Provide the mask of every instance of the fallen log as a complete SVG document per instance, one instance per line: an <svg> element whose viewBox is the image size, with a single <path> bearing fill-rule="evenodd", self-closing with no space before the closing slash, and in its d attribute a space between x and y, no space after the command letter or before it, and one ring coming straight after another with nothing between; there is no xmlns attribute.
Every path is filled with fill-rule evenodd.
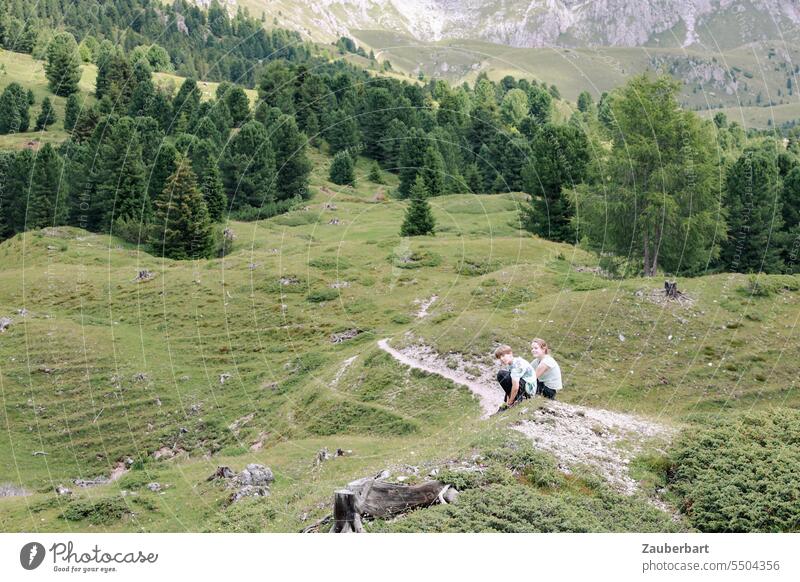
<svg viewBox="0 0 800 582"><path fill-rule="evenodd" d="M431 481L418 485L406 485L391 483L373 478L366 478L348 484L347 489L357 494L356 508L359 513L380 518L389 517L418 507L431 505L437 502L451 503L456 500L458 493L454 488L438 481Z"/></svg>
<svg viewBox="0 0 800 582"><path fill-rule="evenodd" d="M345 489L336 491L334 495L333 525L330 531L332 533L362 533L363 529L361 521L361 516L356 507L356 493Z"/></svg>

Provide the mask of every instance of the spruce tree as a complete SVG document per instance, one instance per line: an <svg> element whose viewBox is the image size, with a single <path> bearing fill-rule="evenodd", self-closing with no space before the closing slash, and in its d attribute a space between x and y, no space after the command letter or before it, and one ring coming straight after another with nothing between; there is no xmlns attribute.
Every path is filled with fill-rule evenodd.
<svg viewBox="0 0 800 582"><path fill-rule="evenodd" d="M282 115L271 134L271 139L275 153L276 185L276 200L286 200L299 196L305 199L309 197L308 184L308 179L311 169L311 163L306 154L307 137L298 130L297 124L292 116Z"/></svg>
<svg viewBox="0 0 800 582"><path fill-rule="evenodd" d="M16 133L20 131L21 119L19 107L17 100L14 94L6 88L0 96L0 134L5 134Z"/></svg>
<svg viewBox="0 0 800 582"><path fill-rule="evenodd" d="M445 193L445 173L444 162L440 153L436 147L432 145L426 149L423 159L423 166L421 174L425 183L428 195L432 197L441 195Z"/></svg>
<svg viewBox="0 0 800 582"><path fill-rule="evenodd" d="M347 151L343 151L336 154L332 161L329 172L329 177L330 181L336 184L342 185L355 183L354 163L351 157Z"/></svg>
<svg viewBox="0 0 800 582"><path fill-rule="evenodd" d="M372 182L376 184L385 184L385 180L384 180L380 166L377 162L373 161L370 167L370 172L367 178Z"/></svg>
<svg viewBox="0 0 800 582"><path fill-rule="evenodd" d="M336 109L330 115L327 120L324 132L325 138L330 147L330 153L335 154L343 150L356 147L359 143L361 139L360 131L356 120L353 115L341 109Z"/></svg>
<svg viewBox="0 0 800 582"><path fill-rule="evenodd" d="M207 205L210 220L213 222L221 222L226 208L227 199L225 195L224 187L219 169L215 162L207 167L200 186Z"/></svg>
<svg viewBox="0 0 800 582"><path fill-rule="evenodd" d="M266 204L275 200L275 156L270 138L265 127L254 119L244 124L228 143L221 157L220 166L227 196L233 209L248 207L259 208Z"/></svg>
<svg viewBox="0 0 800 582"><path fill-rule="evenodd" d="M180 156L176 162L176 170L168 179L163 190L155 202L155 214L150 239L156 253L176 260L210 258L213 253L215 244L212 225L207 206L192 169L190 161L185 156Z"/></svg>
<svg viewBox="0 0 800 582"><path fill-rule="evenodd" d="M136 221L141 224L147 224L151 218L151 205L147 190L146 178L140 141L136 129L136 122L128 117L124 117L112 126L100 148L98 164L99 185L95 204L103 206L99 213L99 230L107 232L116 218Z"/></svg>
<svg viewBox="0 0 800 582"><path fill-rule="evenodd" d="M30 187L27 198L25 229L34 229L65 224L68 217L68 210L65 190L59 188L61 181L62 160L51 144L47 143L36 153L33 163L30 181Z"/></svg>
<svg viewBox="0 0 800 582"><path fill-rule="evenodd" d="M80 104L78 100L78 96L75 94L71 94L67 99L65 108L64 125L65 131L71 131L74 127L80 112Z"/></svg>
<svg viewBox="0 0 800 582"><path fill-rule="evenodd" d="M148 182L148 193L152 201L160 195L170 175L174 173L176 169L176 161L178 156L178 152L174 145L168 142L163 142L157 152L151 167Z"/></svg>
<svg viewBox="0 0 800 582"><path fill-rule="evenodd" d="M24 132L28 130L30 122L29 108L30 104L28 98L27 93L20 84L16 82L12 82L5 88L0 96L0 134Z"/></svg>
<svg viewBox="0 0 800 582"><path fill-rule="evenodd" d="M232 121L233 126L237 127L247 120L250 114L250 106L248 97L243 88L238 86L234 86L224 93L224 100L228 108Z"/></svg>
<svg viewBox="0 0 800 582"><path fill-rule="evenodd" d="M413 128L402 143L400 150L400 162L399 175L400 179L399 190L401 196L405 198L409 197L411 189L419 172L423 169L426 159L426 153L428 146L428 140L424 130L417 128Z"/></svg>
<svg viewBox="0 0 800 582"><path fill-rule="evenodd" d="M728 171L725 206L728 211L728 239L722 248L722 256L726 269L733 272L753 273L757 272L778 273L783 266L779 237L783 224L779 174L776 155L770 146L761 149L747 148Z"/></svg>
<svg viewBox="0 0 800 582"><path fill-rule="evenodd" d="M56 120L56 115L49 97L44 97L39 115L37 118L35 129L37 131L46 130L48 126L53 124Z"/></svg>
<svg viewBox="0 0 800 582"><path fill-rule="evenodd" d="M68 96L77 92L81 74L81 59L77 49L77 43L70 32L60 32L54 36L47 48L45 70L50 90L58 96Z"/></svg>
<svg viewBox="0 0 800 582"><path fill-rule="evenodd" d="M409 236L418 236L430 234L434 234L435 228L435 223L430 206L427 200L428 194L423 177L418 175L410 192L410 204L405 215L404 221L401 227L400 235L404 237Z"/></svg>

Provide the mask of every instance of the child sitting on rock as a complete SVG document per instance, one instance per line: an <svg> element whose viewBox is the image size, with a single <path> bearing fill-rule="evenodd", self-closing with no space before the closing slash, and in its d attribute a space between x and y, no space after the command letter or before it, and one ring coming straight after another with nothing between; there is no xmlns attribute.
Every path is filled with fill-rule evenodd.
<svg viewBox="0 0 800 582"><path fill-rule="evenodd" d="M535 383L536 387L535 392L549 399L555 399L556 394L562 387L562 382L560 366L552 356L548 344L542 339L536 338L531 341L531 350L533 357L531 364L535 371Z"/></svg>
<svg viewBox="0 0 800 582"><path fill-rule="evenodd" d="M509 345L502 345L495 350L495 358L500 362L502 367L497 374L497 380L505 392L506 398L500 409L512 406L521 400L530 397L536 386L536 378L534 369L528 361L521 357L514 357L512 349Z"/></svg>

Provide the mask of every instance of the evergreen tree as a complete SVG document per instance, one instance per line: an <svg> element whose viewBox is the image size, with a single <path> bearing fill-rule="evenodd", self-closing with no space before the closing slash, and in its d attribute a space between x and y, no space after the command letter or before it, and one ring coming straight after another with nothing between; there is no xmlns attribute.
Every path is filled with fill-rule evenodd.
<svg viewBox="0 0 800 582"><path fill-rule="evenodd" d="M482 179L477 165L475 162L468 164L464 172L464 180L465 184L471 193L479 193L483 191L482 184Z"/></svg>
<svg viewBox="0 0 800 582"><path fill-rule="evenodd" d="M443 159L438 149L434 146L430 144L425 151L423 159L423 167L421 172L425 185L428 196L438 196L445 193L445 171Z"/></svg>
<svg viewBox="0 0 800 582"><path fill-rule="evenodd" d="M168 179L175 171L177 167L178 152L175 146L168 142L163 142L158 149L151 167L148 182L148 193L151 200L155 200L163 190Z"/></svg>
<svg viewBox="0 0 800 582"><path fill-rule="evenodd" d="M308 183L308 178L311 171L311 163L306 154L306 146L307 140L304 134L299 131L293 116L283 115L278 121L271 134L271 139L275 155L275 168L277 176L276 195L276 200L286 200L299 196L303 198L309 198Z"/></svg>
<svg viewBox="0 0 800 582"><path fill-rule="evenodd" d="M29 107L30 106L26 92L20 84L16 82L12 82L5 88L0 96L0 134L24 132L28 130L30 122Z"/></svg>
<svg viewBox="0 0 800 582"><path fill-rule="evenodd" d="M759 272L776 273L781 271L783 264L779 234L783 229L782 207L780 196L780 181L776 154L771 146L756 149L748 147L728 171L725 204L728 213L729 237L722 249L722 259L727 269L733 272L754 273Z"/></svg>
<svg viewBox="0 0 800 582"><path fill-rule="evenodd" d="M229 142L222 155L220 166L224 185L231 207L235 209L247 207L260 208L265 204L275 201L275 156L270 138L265 127L254 119L244 124Z"/></svg>
<svg viewBox="0 0 800 582"><path fill-rule="evenodd" d="M199 106L201 101L201 93L194 78L186 78L182 84L177 94L172 102L172 108L175 118L172 129L173 133L186 132L189 128L190 122Z"/></svg>
<svg viewBox="0 0 800 582"><path fill-rule="evenodd" d="M564 189L572 188L584 181L589 160L589 145L585 134L575 126L547 124L536 135L531 143L532 153L531 160L524 168L522 178L524 191L531 195L531 203L522 208L522 220L526 229L544 238L555 241L571 243L575 243L575 231L572 223L573 209L569 203Z"/></svg>
<svg viewBox="0 0 800 582"><path fill-rule="evenodd" d="M25 229L37 229L45 227L66 224L68 216L67 198L64 191L60 188L61 180L62 160L50 143L43 146L35 155L30 176L30 187L27 193L25 213Z"/></svg>
<svg viewBox="0 0 800 582"><path fill-rule="evenodd" d="M399 172L400 182L398 190L402 198L409 198L410 192L418 174L424 168L426 159L426 152L428 148L428 139L426 134L422 129L414 128L409 133L400 148L400 162Z"/></svg>
<svg viewBox="0 0 800 582"><path fill-rule="evenodd" d="M332 161L329 172L329 177L330 181L336 184L342 185L355 183L355 179L354 164L353 160L347 151L341 151L335 155Z"/></svg>
<svg viewBox="0 0 800 582"><path fill-rule="evenodd" d="M37 131L46 130L48 126L53 124L56 120L56 115L49 97L45 97L42 103L41 110L37 119L35 129Z"/></svg>
<svg viewBox="0 0 800 582"><path fill-rule="evenodd" d="M233 126L237 127L242 123L247 120L250 114L250 108L249 99L243 88L236 86L226 91L224 95L224 100L228 108L232 121Z"/></svg>
<svg viewBox="0 0 800 582"><path fill-rule="evenodd" d="M360 117L366 155L376 160L381 161L385 159L385 151L382 145L382 140L386 137L388 127L392 117L392 98L388 89L381 87L369 87L366 92L364 100L365 113Z"/></svg>
<svg viewBox="0 0 800 582"><path fill-rule="evenodd" d="M326 127L324 131L325 138L330 147L330 152L333 154L356 147L360 143L361 139L360 131L356 119L349 113L341 109L336 109L329 115Z"/></svg>
<svg viewBox="0 0 800 582"><path fill-rule="evenodd" d="M78 96L75 94L71 94L67 99L65 108L64 125L65 131L71 131L74 127L80 112L80 104L78 100Z"/></svg>
<svg viewBox="0 0 800 582"><path fill-rule="evenodd" d="M176 162L176 170L168 179L163 190L155 202L155 213L150 240L156 252L163 256L178 260L210 258L213 253L215 244L212 225L206 203L192 171L190 161L181 155Z"/></svg>
<svg viewBox="0 0 800 582"><path fill-rule="evenodd" d="M98 69L95 88L95 95L97 99L107 101L111 110L118 111L126 111L134 89L134 82L132 82L133 70L131 65L124 53L119 47L108 46L104 40L98 53Z"/></svg>
<svg viewBox="0 0 800 582"><path fill-rule="evenodd" d="M435 223L430 206L427 200L428 193L422 176L417 176L410 192L410 204L406 212L400 233L402 237L434 234L435 228Z"/></svg>
<svg viewBox="0 0 800 582"><path fill-rule="evenodd" d="M551 119L552 115L552 95L545 88L537 86L532 86L528 93L529 109L531 117L540 124L548 123Z"/></svg>
<svg viewBox="0 0 800 582"><path fill-rule="evenodd" d="M378 163L373 161L370 167L370 172L367 178L372 182L376 184L385 184L385 180L384 180L380 166Z"/></svg>
<svg viewBox="0 0 800 582"><path fill-rule="evenodd" d="M577 106L579 111L586 113L590 111L593 106L593 100L590 93L584 91L579 94L577 102Z"/></svg>
<svg viewBox="0 0 800 582"><path fill-rule="evenodd" d="M95 204L98 208L99 223L98 227L101 232L108 232L116 218L135 221L140 224L149 223L152 214L150 199L147 193L147 187L141 147L134 120L128 117L124 117L112 125L100 148L98 159L98 174L99 184Z"/></svg>
<svg viewBox="0 0 800 582"><path fill-rule="evenodd" d="M54 36L47 48L45 71L50 90L57 95L66 96L76 93L81 76L80 57L75 39L69 32L60 32Z"/></svg>
<svg viewBox="0 0 800 582"><path fill-rule="evenodd" d="M222 221L227 202L224 187L219 169L215 162L207 167L205 174L202 179L200 187L207 206L210 220L215 223Z"/></svg>

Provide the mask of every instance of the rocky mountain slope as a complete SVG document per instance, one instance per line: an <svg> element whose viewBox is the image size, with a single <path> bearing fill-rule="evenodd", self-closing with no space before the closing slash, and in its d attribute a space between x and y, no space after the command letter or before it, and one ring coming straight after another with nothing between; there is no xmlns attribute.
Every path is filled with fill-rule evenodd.
<svg viewBox="0 0 800 582"><path fill-rule="evenodd" d="M738 46L759 40L784 37L800 20L800 7L792 0L494 0L488 2L483 0L302 0L296 1L236 0L256 14L263 12L284 26L301 30L316 40L328 40L342 35L357 36L357 30L376 29L403 33L425 42L455 39L473 39L520 47L571 46L612 46L629 47L647 45L688 46L698 44Z"/></svg>

